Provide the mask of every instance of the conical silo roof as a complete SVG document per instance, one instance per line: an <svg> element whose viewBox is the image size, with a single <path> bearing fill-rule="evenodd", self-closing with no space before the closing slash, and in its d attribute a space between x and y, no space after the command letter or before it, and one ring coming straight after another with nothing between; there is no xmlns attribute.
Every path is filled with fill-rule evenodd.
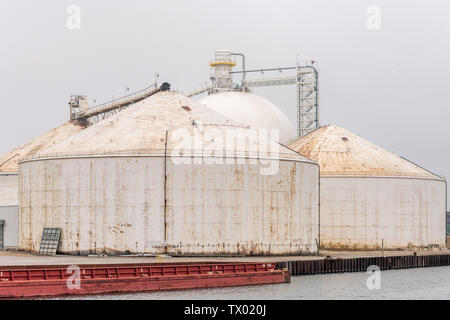
<svg viewBox="0 0 450 320"><path fill-rule="evenodd" d="M403 158L383 148L378 146L339 126L323 126L289 144L289 148L319 163L321 175L343 175L366 176L384 176L415 177L435 179L442 179L442 178Z"/></svg>
<svg viewBox="0 0 450 320"><path fill-rule="evenodd" d="M149 97L106 119L99 122L76 135L46 150L38 157L80 156L118 154L155 154L160 155L180 148L180 142L187 136L194 136L200 132L208 132L208 139L212 141L219 137L225 138L227 129L241 129L244 133L252 128L227 118L199 103L178 93L169 91L163 91ZM279 158L289 158L309 162L313 162L282 146L279 146ZM189 151L194 153L203 152L203 145L198 150L194 147ZM241 155L247 155L248 149L243 150L235 150ZM168 144L166 147L166 131L168 135Z"/></svg>
<svg viewBox="0 0 450 320"><path fill-rule="evenodd" d="M9 173L18 172L18 162L23 159L27 158L39 153L43 150L48 148L81 131L86 127L77 121L69 121L39 136L16 148L0 156L0 173Z"/></svg>

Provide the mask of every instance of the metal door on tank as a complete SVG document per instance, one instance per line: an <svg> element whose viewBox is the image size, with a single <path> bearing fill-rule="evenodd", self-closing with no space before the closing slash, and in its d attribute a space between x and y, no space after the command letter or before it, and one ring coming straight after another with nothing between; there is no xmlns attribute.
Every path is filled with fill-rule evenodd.
<svg viewBox="0 0 450 320"><path fill-rule="evenodd" d="M4 249L4 228L5 222L4 220L0 220L0 251L3 251Z"/></svg>

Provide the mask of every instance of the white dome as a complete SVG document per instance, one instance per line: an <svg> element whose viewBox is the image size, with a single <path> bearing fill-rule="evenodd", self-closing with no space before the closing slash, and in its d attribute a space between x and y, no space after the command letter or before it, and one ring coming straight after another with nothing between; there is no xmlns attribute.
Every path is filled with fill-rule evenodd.
<svg viewBox="0 0 450 320"><path fill-rule="evenodd" d="M285 144L296 137L296 131L293 125L279 108L264 98L249 93L234 91L219 93L210 95L199 100L200 103L233 120L250 126L257 129L279 129L280 142Z"/></svg>

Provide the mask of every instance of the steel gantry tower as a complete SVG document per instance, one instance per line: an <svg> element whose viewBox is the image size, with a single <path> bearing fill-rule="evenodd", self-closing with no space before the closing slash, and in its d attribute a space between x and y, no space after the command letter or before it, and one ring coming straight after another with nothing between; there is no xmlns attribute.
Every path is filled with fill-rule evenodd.
<svg viewBox="0 0 450 320"><path fill-rule="evenodd" d="M297 75L296 77L297 95L297 124L298 136L300 137L305 135L319 127L318 98L318 70L311 65L299 64L296 71Z"/></svg>
<svg viewBox="0 0 450 320"><path fill-rule="evenodd" d="M298 62L295 67L266 68L250 70L245 70L245 58L243 54L224 50L219 50L215 52L215 59L209 64L213 69L213 74L211 77L211 84L207 84L188 93L187 96L191 97L203 93L213 94L218 92L235 90L242 91L250 91L251 88L260 87L269 87L276 86L295 85L297 90L297 135L300 137L314 130L319 126L318 102L318 69L315 67L316 61ZM285 71L295 72L295 75L280 77L268 77L251 79L247 79L246 75L253 73L280 72ZM242 56L242 70L236 71L231 70L237 63L233 60L233 56ZM232 80L233 74L242 74L242 79L240 84L234 84Z"/></svg>

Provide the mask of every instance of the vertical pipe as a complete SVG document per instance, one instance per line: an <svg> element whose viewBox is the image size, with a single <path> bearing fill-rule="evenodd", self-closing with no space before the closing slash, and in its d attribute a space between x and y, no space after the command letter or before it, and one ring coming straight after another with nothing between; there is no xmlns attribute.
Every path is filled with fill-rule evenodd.
<svg viewBox="0 0 450 320"><path fill-rule="evenodd" d="M240 53L231 53L231 55L236 55L241 56L242 60L242 65L243 73L241 85L241 89L245 84L246 75L245 68L245 58L244 54Z"/></svg>
<svg viewBox="0 0 450 320"><path fill-rule="evenodd" d="M445 232L444 247L447 248L447 218L448 198L448 185L446 179L445 181Z"/></svg>
<svg viewBox="0 0 450 320"><path fill-rule="evenodd" d="M321 206L320 207L321 200L320 202L321 194L321 190L320 171L320 167L318 166L318 188L319 189L318 192L318 237L317 250L317 254L320 255L320 233L321 235L320 229L320 225L321 225L320 221L321 217L320 218Z"/></svg>
<svg viewBox="0 0 450 320"><path fill-rule="evenodd" d="M164 253L167 254L167 154L168 136L168 132L166 129L165 138L164 161Z"/></svg>
<svg viewBox="0 0 450 320"><path fill-rule="evenodd" d="M302 135L300 131L301 126L300 125L300 94L299 75L299 65L297 62L296 71L296 88L297 96L296 94L297 104L297 136L299 137L303 136Z"/></svg>

